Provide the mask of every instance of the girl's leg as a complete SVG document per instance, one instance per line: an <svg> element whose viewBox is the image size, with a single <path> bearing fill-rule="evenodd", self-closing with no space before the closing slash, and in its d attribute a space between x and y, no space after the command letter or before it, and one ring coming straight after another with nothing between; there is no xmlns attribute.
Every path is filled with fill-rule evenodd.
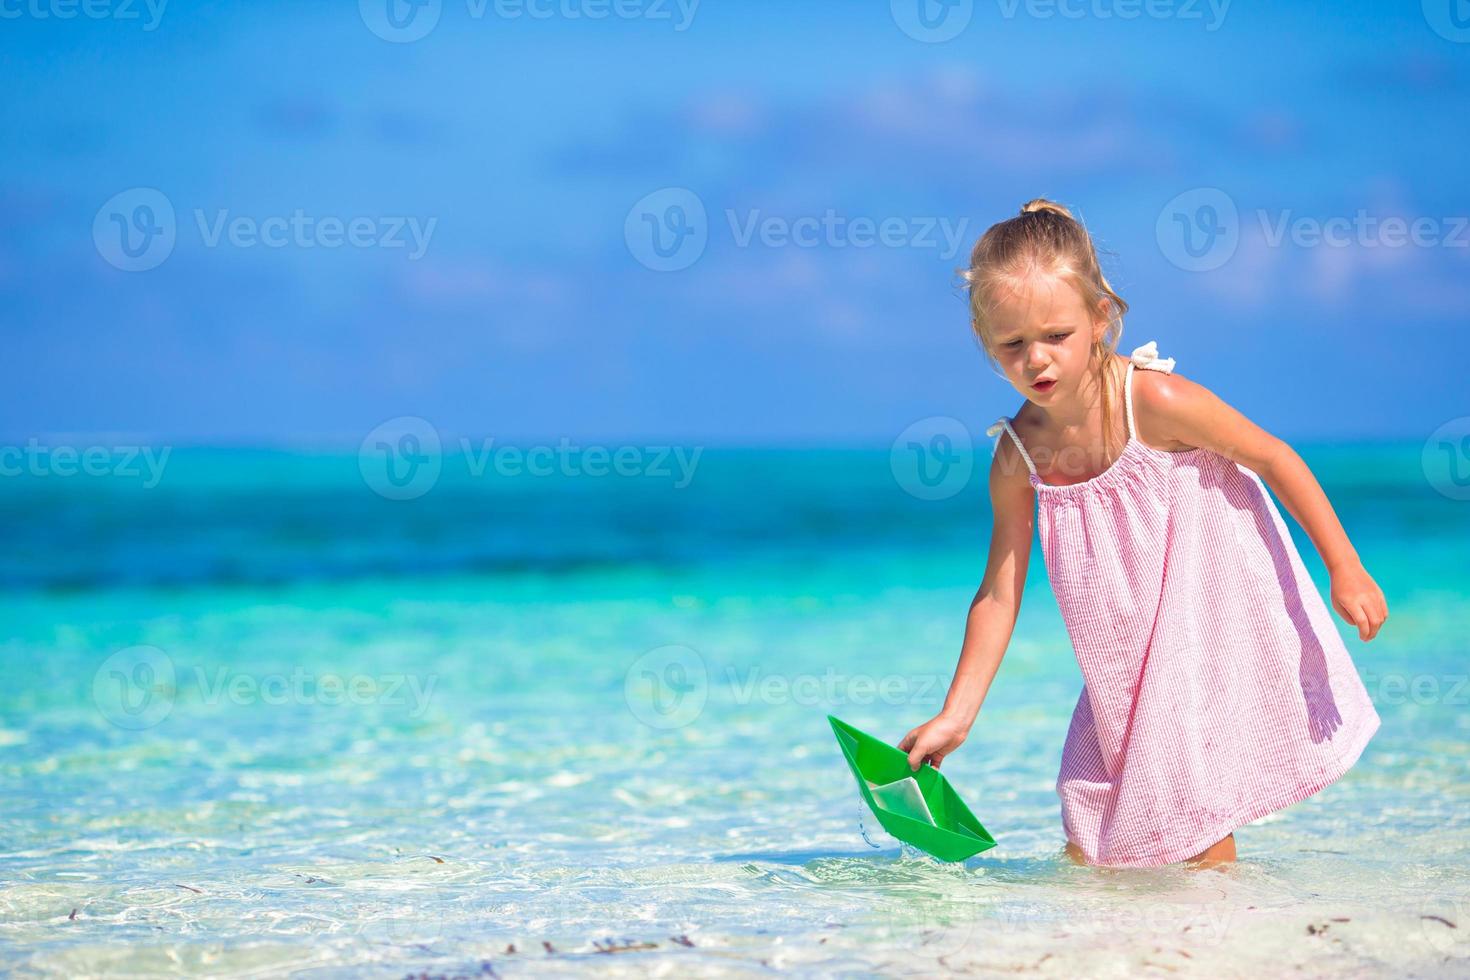
<svg viewBox="0 0 1470 980"><path fill-rule="evenodd" d="M1203 869L1210 868L1235 861L1237 856L1233 832L1224 838L1212 845L1204 851L1187 860L1186 864Z"/></svg>
<svg viewBox="0 0 1470 980"><path fill-rule="evenodd" d="M1235 841L1232 833L1199 854L1187 860L1185 864L1202 869L1215 867L1221 864L1236 861ZM1085 857L1080 849L1072 841L1068 840L1065 847L1065 853L1075 864L1087 865Z"/></svg>

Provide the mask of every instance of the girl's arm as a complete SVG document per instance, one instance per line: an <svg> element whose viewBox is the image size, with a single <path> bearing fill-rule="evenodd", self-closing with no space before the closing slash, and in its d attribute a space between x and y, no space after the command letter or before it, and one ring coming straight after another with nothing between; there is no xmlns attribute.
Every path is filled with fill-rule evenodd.
<svg viewBox="0 0 1470 980"><path fill-rule="evenodd" d="M1029 482L1029 472L1010 438L1003 434L991 465L989 481L993 513L993 527L986 573L969 609L959 661L942 711L928 722L910 731L899 743L899 748L909 753L909 767L916 771L925 760L937 769L944 758L964 742L1008 646L1016 622L1029 562L1035 513L1034 491Z"/></svg>
<svg viewBox="0 0 1470 980"><path fill-rule="evenodd" d="M1361 640L1373 640L1388 614L1383 593L1367 573L1322 488L1300 456L1285 442L1263 430L1201 385L1174 374L1136 372L1135 415L1140 431L1147 428L1147 442L1164 445L1172 441L1212 450L1256 472L1275 493L1312 540L1331 576L1331 603L1344 620L1358 628Z"/></svg>

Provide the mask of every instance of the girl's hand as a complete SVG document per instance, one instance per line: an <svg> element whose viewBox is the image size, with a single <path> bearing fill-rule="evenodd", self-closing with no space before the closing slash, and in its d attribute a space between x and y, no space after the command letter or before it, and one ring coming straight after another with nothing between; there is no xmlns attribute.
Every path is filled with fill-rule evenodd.
<svg viewBox="0 0 1470 980"><path fill-rule="evenodd" d="M1331 598L1333 607L1349 623L1357 627L1362 641L1370 640L1376 636L1388 613L1383 593L1361 564L1361 563L1333 573L1331 577Z"/></svg>
<svg viewBox="0 0 1470 980"><path fill-rule="evenodd" d="M898 747L909 754L908 762L911 770L917 771L926 760L931 766L937 769L944 758L964 742L968 733L968 727L942 713L926 723L910 731L900 742Z"/></svg>

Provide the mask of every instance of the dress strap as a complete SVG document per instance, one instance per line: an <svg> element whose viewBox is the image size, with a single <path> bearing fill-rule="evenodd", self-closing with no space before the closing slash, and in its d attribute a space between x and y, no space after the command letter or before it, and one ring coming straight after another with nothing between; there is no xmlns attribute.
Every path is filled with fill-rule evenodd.
<svg viewBox="0 0 1470 980"><path fill-rule="evenodd" d="M1002 430L1009 433L1027 466L1031 476L1037 477L1037 470L1029 454L1012 426L1008 418L1003 417L987 428L986 432L989 437L997 437Z"/></svg>
<svg viewBox="0 0 1470 980"><path fill-rule="evenodd" d="M1174 358L1162 358L1158 356L1156 341L1151 341L1133 350L1125 375L1124 383L1125 393L1126 438L1132 439L1136 432L1132 403L1132 380L1134 367L1171 373L1175 365Z"/></svg>

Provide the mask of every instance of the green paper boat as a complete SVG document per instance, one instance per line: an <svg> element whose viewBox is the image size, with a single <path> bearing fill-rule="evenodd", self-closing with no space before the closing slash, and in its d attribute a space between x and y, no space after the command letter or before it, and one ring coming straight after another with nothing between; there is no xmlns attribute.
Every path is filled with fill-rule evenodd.
<svg viewBox="0 0 1470 980"><path fill-rule="evenodd" d="M960 861L995 846L996 842L975 817L942 774L925 762L917 772L910 770L905 752L828 715L833 731L868 806L887 833L944 861Z"/></svg>

